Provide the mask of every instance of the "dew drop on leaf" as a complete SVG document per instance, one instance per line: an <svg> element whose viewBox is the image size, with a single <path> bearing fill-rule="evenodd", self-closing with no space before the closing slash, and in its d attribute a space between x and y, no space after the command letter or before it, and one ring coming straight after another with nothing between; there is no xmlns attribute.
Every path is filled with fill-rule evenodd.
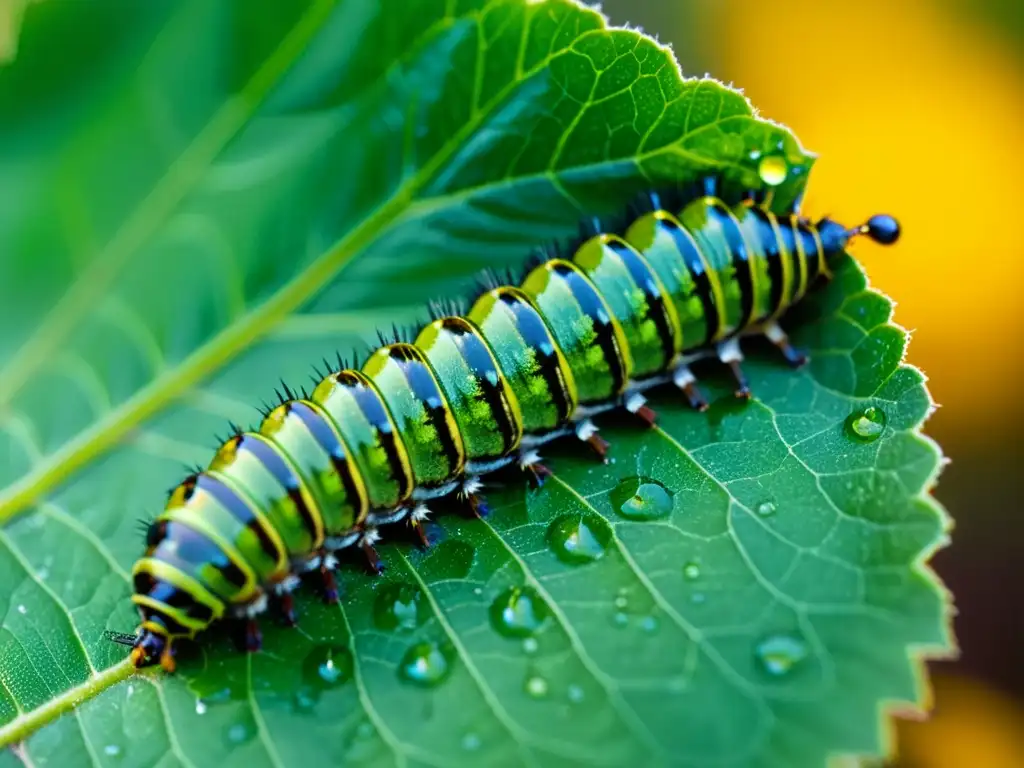
<svg viewBox="0 0 1024 768"><path fill-rule="evenodd" d="M404 655L399 665L399 675L401 679L413 684L425 687L432 687L438 685L446 679L451 670L451 648L443 647L435 642L423 642L411 646Z"/></svg>
<svg viewBox="0 0 1024 768"><path fill-rule="evenodd" d="M706 595L703 593L697 592L699 593L694 593L691 597L691 602L694 604L703 604L706 600Z"/></svg>
<svg viewBox="0 0 1024 768"><path fill-rule="evenodd" d="M782 677L789 673L807 654L807 647L803 640L793 634L772 634L759 641L755 647L755 658L762 670L767 674L773 677Z"/></svg>
<svg viewBox="0 0 1024 768"><path fill-rule="evenodd" d="M567 691L568 700L572 703L579 703L583 701L585 697L583 689L579 685L573 684L569 684Z"/></svg>
<svg viewBox="0 0 1024 768"><path fill-rule="evenodd" d="M410 631L423 622L427 612L424 607L422 591L418 587L405 583L391 583L382 587L374 600L373 619L377 628L389 631Z"/></svg>
<svg viewBox="0 0 1024 768"><path fill-rule="evenodd" d="M539 647L538 641L532 637L527 637L523 642L522 646L525 654L531 655L537 652Z"/></svg>
<svg viewBox="0 0 1024 768"><path fill-rule="evenodd" d="M852 438L860 442L871 442L877 439L883 432L887 422L886 414L882 409L871 406L854 412L846 419L846 432Z"/></svg>
<svg viewBox="0 0 1024 768"><path fill-rule="evenodd" d="M646 616L641 620L640 625L643 630L648 633L654 633L659 628L659 620L654 616Z"/></svg>
<svg viewBox="0 0 1024 768"><path fill-rule="evenodd" d="M762 517L768 517L772 515L777 511L777 507L774 501L766 500L758 504L756 508L756 513Z"/></svg>
<svg viewBox="0 0 1024 768"><path fill-rule="evenodd" d="M564 562L578 564L593 562L603 557L612 537L606 522L592 515L570 514L559 517L548 528L548 542L557 557Z"/></svg>
<svg viewBox="0 0 1024 768"><path fill-rule="evenodd" d="M462 737L461 744L462 749L466 751L475 751L479 749L482 743L480 737L476 734L472 732L469 732Z"/></svg>
<svg viewBox="0 0 1024 768"><path fill-rule="evenodd" d="M225 736L228 743L234 745L243 743L251 737L250 729L243 723L237 723L228 727L225 732Z"/></svg>
<svg viewBox="0 0 1024 768"><path fill-rule="evenodd" d="M109 744L104 746L104 753L109 756L114 757L118 757L121 753L121 747L115 744Z"/></svg>
<svg viewBox="0 0 1024 768"><path fill-rule="evenodd" d="M781 154L772 154L761 158L758 167L758 174L763 182L770 186L779 186L785 181L789 173L789 166L787 160Z"/></svg>
<svg viewBox="0 0 1024 768"><path fill-rule="evenodd" d="M683 569L683 575L688 580L693 581L699 578L701 574L700 566L695 562L688 562Z"/></svg>
<svg viewBox="0 0 1024 768"><path fill-rule="evenodd" d="M536 675L528 678L525 684L525 690L532 698L541 698L547 695L548 689L548 681L544 678Z"/></svg>
<svg viewBox="0 0 1024 768"><path fill-rule="evenodd" d="M610 496L614 509L625 517L635 520L647 520L663 517L669 514L673 509L672 493L661 483L651 478L640 476L634 476L622 480L612 491Z"/></svg>
<svg viewBox="0 0 1024 768"><path fill-rule="evenodd" d="M352 678L354 666L350 651L343 646L322 645L313 649L307 656L303 663L303 681L317 692L343 684Z"/></svg>
<svg viewBox="0 0 1024 768"><path fill-rule="evenodd" d="M202 715L206 713L207 709L207 705L202 699L196 700L195 711L197 715Z"/></svg>
<svg viewBox="0 0 1024 768"><path fill-rule="evenodd" d="M492 624L499 633L507 637L525 637L536 633L544 624L550 616L550 610L535 589L527 587L511 587L500 594L490 606L490 615Z"/></svg>
<svg viewBox="0 0 1024 768"><path fill-rule="evenodd" d="M615 598L614 603L615 607L621 610L627 608L628 604L628 598L624 595L620 595Z"/></svg>
<svg viewBox="0 0 1024 768"><path fill-rule="evenodd" d="M619 611L614 614L612 619L614 624L619 627L624 627L628 625L629 621L627 614L623 612Z"/></svg>

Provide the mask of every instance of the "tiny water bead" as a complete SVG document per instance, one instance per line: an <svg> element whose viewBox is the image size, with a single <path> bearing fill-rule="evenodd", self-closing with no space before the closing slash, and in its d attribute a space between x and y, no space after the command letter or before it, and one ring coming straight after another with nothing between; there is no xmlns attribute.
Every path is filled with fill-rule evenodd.
<svg viewBox="0 0 1024 768"><path fill-rule="evenodd" d="M202 715L206 713L207 709L207 705L202 699L196 700L195 711L197 715Z"/></svg>
<svg viewBox="0 0 1024 768"><path fill-rule="evenodd" d="M471 732L464 735L461 741L461 746L464 751L475 751L479 749L482 743L481 738L476 734Z"/></svg>
<svg viewBox="0 0 1024 768"><path fill-rule="evenodd" d="M766 637L757 643L754 653L756 661L763 672L773 677L781 677L790 673L795 666L807 656L807 647L805 642L797 636L789 634L774 634Z"/></svg>
<svg viewBox="0 0 1024 768"><path fill-rule="evenodd" d="M763 182L770 186L778 186L785 182L789 174L789 165L785 157L780 154L771 154L760 158L758 166L758 174Z"/></svg>
<svg viewBox="0 0 1024 768"><path fill-rule="evenodd" d="M381 588L374 601L373 615L374 623L379 629L390 631L410 631L422 623L425 619L428 613L422 592L419 588L410 584L400 582L387 584Z"/></svg>
<svg viewBox="0 0 1024 768"><path fill-rule="evenodd" d="M643 630L644 631L649 634L656 632L660 625L659 620L654 616L646 616L641 620L640 625Z"/></svg>
<svg viewBox="0 0 1024 768"><path fill-rule="evenodd" d="M690 581L693 581L699 578L701 574L701 570L699 564L695 562L688 562L683 569L683 574L686 579Z"/></svg>
<svg viewBox="0 0 1024 768"><path fill-rule="evenodd" d="M548 529L548 542L555 555L564 562L571 564L581 564L593 562L603 557L611 541L612 535L606 522L596 516L576 513L561 516L551 523Z"/></svg>
<svg viewBox="0 0 1024 768"><path fill-rule="evenodd" d="M248 740L254 734L245 723L237 723L228 727L225 732L225 737L228 743L234 745L241 744Z"/></svg>
<svg viewBox="0 0 1024 768"><path fill-rule="evenodd" d="M622 480L612 491L610 496L614 509L625 517L635 520L648 520L667 516L673 509L673 494L661 483L651 478L642 476L634 476Z"/></svg>
<svg viewBox="0 0 1024 768"><path fill-rule="evenodd" d="M411 646L404 655L399 664L399 674L400 678L410 683L424 687L433 687L441 683L450 674L452 663L452 649L448 646L443 646L435 642L423 642Z"/></svg>
<svg viewBox="0 0 1024 768"><path fill-rule="evenodd" d="M303 678L305 683L316 691L320 691L341 685L352 678L354 669L354 662L350 651L346 647L330 645L322 645L314 648L306 657L303 663Z"/></svg>
<svg viewBox="0 0 1024 768"><path fill-rule="evenodd" d="M492 624L499 633L507 637L527 637L541 629L550 616L550 609L534 588L525 586L523 587L511 587L500 594L490 606L490 615Z"/></svg>
<svg viewBox="0 0 1024 768"><path fill-rule="evenodd" d="M534 698L542 698L547 695L549 686L547 680L542 677L534 675L530 677L526 680L525 687L527 694Z"/></svg>
<svg viewBox="0 0 1024 768"><path fill-rule="evenodd" d="M532 655L536 653L539 648L539 644L535 637L528 637L523 640L522 647L525 654Z"/></svg>
<svg viewBox="0 0 1024 768"><path fill-rule="evenodd" d="M578 685L574 684L570 684L567 689L567 696L570 702L575 704L580 703L584 700L585 694L582 688Z"/></svg>
<svg viewBox="0 0 1024 768"><path fill-rule="evenodd" d="M871 442L877 439L883 432L887 423L886 413L878 407L870 406L851 413L845 423L847 434L854 439L861 442Z"/></svg>
<svg viewBox="0 0 1024 768"><path fill-rule="evenodd" d="M121 753L121 747L115 744L109 744L104 746L104 753L109 756L114 757L118 757Z"/></svg>
<svg viewBox="0 0 1024 768"><path fill-rule="evenodd" d="M777 507L774 501L770 500L766 500L761 502L756 506L755 510L758 515L762 517L768 517L772 515L777 511Z"/></svg>
<svg viewBox="0 0 1024 768"><path fill-rule="evenodd" d="M627 626L629 622L629 618L627 614L623 612L619 611L614 614L612 620L615 626L622 627Z"/></svg>

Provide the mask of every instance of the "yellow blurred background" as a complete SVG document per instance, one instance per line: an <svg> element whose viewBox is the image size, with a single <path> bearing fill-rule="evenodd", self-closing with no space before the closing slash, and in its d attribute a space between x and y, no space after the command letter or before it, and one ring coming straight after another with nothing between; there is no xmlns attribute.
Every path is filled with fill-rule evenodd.
<svg viewBox="0 0 1024 768"><path fill-rule="evenodd" d="M723 0L606 0L604 8L614 22L639 25L674 45L687 75L709 74L742 88L763 115L791 126L807 148L819 154L804 207L812 217L828 213L851 223L877 211L891 212L902 221L905 236L894 250L859 242L856 252L876 286L897 300L896 322L914 331L908 359L930 377L930 390L941 407L926 426L951 460L936 492L956 521L952 547L935 557L935 566L957 597L956 630L963 654L959 662L933 663L934 712L926 722L899 722L897 765L942 768L1024 766L1024 582L1019 555L1024 549L1021 451L1024 414L1020 389L1024 319L1024 217L1021 212L1024 151L1024 2L1017 0L779 0L768 4Z"/></svg>

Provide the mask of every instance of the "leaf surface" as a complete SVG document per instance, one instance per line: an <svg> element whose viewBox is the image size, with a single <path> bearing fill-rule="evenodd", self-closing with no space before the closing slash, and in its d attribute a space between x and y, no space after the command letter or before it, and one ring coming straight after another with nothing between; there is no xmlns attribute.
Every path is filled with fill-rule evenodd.
<svg viewBox="0 0 1024 768"><path fill-rule="evenodd" d="M712 81L682 80L670 53L636 32L607 29L598 13L563 0L152 3L131 5L97 2L90 22L107 35L80 34L83 10L47 3L29 11L17 62L0 75L0 191L13 202L0 213L0 355L0 741L19 739L16 755L35 765L526 764L814 764L831 751L879 751L879 701L918 701L923 683L908 652L948 648L948 601L922 561L944 538L946 517L927 497L939 464L938 450L917 432L931 406L920 374L901 364L906 339L852 261L790 323L814 361L796 374L759 349L747 367L758 400L741 408L709 367L710 412L690 413L670 391L655 396L661 427L648 433L615 416L602 423L616 462L596 466L571 445L551 449L555 477L538 492L513 477L488 493L495 512L485 521L439 515L440 543L426 553L399 542L381 547L388 573L377 581L346 563L342 607L326 607L304 589L299 630L265 626L265 653L239 655L225 630L182 652L180 675L126 675L123 650L101 634L134 627L128 572L142 548L135 521L157 512L184 464L207 461L227 419L249 424L279 376L294 384L323 356L359 343L376 327L416 317L427 298L464 294L473 271L520 262L529 246L569 233L582 216L617 212L636 191L713 172L734 183L758 184L751 153L782 152L794 173L774 194L780 207L800 194L811 162L789 131L755 117L743 97ZM870 406L884 412L886 424L877 440L859 440L846 422ZM501 619L509 589L525 590L533 612Z"/></svg>

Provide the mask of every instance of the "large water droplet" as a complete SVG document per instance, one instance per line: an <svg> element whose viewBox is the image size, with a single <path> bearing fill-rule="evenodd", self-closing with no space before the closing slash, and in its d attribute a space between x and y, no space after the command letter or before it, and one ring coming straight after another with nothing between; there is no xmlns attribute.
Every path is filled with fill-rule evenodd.
<svg viewBox="0 0 1024 768"><path fill-rule="evenodd" d="M562 561L573 564L589 563L600 559L604 554L611 541L611 534L605 521L592 515L568 514L558 518L548 527L548 541L555 555Z"/></svg>
<svg viewBox="0 0 1024 768"><path fill-rule="evenodd" d="M389 583L381 588L375 599L373 613L374 624L380 629L406 631L412 630L424 621L428 612L425 605L422 592L418 587L405 583Z"/></svg>
<svg viewBox="0 0 1024 768"><path fill-rule="evenodd" d="M762 639L755 647L755 658L763 671L773 677L780 677L789 673L807 654L807 647L804 641L795 635L785 634L773 634Z"/></svg>
<svg viewBox="0 0 1024 768"><path fill-rule="evenodd" d="M765 500L758 504L756 508L756 513L762 517L768 517L772 515L777 511L777 507L774 501L770 500Z"/></svg>
<svg viewBox="0 0 1024 768"><path fill-rule="evenodd" d="M683 571L684 577L688 580L693 581L699 578L701 574L700 566L695 562L689 562L684 566Z"/></svg>
<svg viewBox="0 0 1024 768"><path fill-rule="evenodd" d="M622 480L612 491L610 497L614 508L625 517L636 520L645 520L663 517L669 514L673 509L672 493L660 482L644 476L634 476Z"/></svg>
<svg viewBox="0 0 1024 768"><path fill-rule="evenodd" d="M406 652L399 665L399 676L406 681L424 687L432 687L438 685L447 677L451 670L451 662L452 648L433 642L423 642L411 646Z"/></svg>
<svg viewBox="0 0 1024 768"><path fill-rule="evenodd" d="M348 648L342 646L328 645L321 645L314 648L306 657L303 662L303 680L306 686L315 694L343 684L352 678L354 667L353 659Z"/></svg>
<svg viewBox="0 0 1024 768"><path fill-rule="evenodd" d="M544 624L550 616L550 610L535 589L528 587L511 587L501 593L490 606L490 614L492 623L498 632L507 637L525 637L536 633Z"/></svg>
<svg viewBox="0 0 1024 768"><path fill-rule="evenodd" d="M770 186L777 186L782 184L788 176L789 172L789 166L787 160L780 154L767 155L760 159L758 166L758 174L764 183Z"/></svg>
<svg viewBox="0 0 1024 768"><path fill-rule="evenodd" d="M846 431L850 437L861 442L871 442L877 439L883 432L887 422L886 414L882 409L871 406L850 414L846 421Z"/></svg>
<svg viewBox="0 0 1024 768"><path fill-rule="evenodd" d="M525 684L525 690L532 698L541 698L547 695L548 689L548 681L544 678L536 675L528 678Z"/></svg>

